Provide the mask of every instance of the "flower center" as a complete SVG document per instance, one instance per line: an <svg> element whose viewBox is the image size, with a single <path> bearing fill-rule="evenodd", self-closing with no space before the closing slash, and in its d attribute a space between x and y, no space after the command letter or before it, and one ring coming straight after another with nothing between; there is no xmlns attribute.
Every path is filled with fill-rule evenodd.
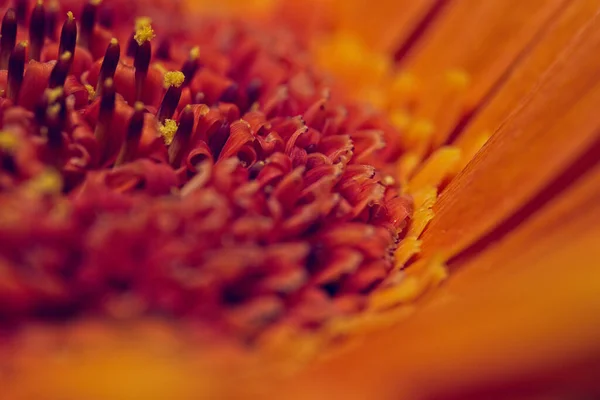
<svg viewBox="0 0 600 400"><path fill-rule="evenodd" d="M277 35L238 21L200 21L183 35L160 33L166 27L156 26L156 33L147 16L108 31L112 20L97 1L88 2L77 17L69 11L60 28L58 10L36 3L31 10L9 9L3 18L0 51L1 120L0 147L0 318L13 325L30 319L59 320L90 314L122 319L157 313L200 321L209 329L248 339L282 326L309 331L390 303L389 294L374 297L372 292L391 287L398 299L415 297L423 282L403 281L398 269L418 250L417 237L430 213L432 192L416 193L414 219L411 199L392 177L400 151L394 127L381 115L332 92L326 80L306 61L304 49L287 35Z"/></svg>

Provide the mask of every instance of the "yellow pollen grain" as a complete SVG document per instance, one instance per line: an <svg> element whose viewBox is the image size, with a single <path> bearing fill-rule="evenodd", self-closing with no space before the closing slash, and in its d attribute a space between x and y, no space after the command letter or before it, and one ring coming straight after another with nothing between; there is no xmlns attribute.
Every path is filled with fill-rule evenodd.
<svg viewBox="0 0 600 400"><path fill-rule="evenodd" d="M30 180L27 184L26 189L32 193L39 194L55 194L59 193L62 189L63 183L61 175L55 170L48 169L38 175Z"/></svg>
<svg viewBox="0 0 600 400"><path fill-rule="evenodd" d="M17 44L23 47L27 48L28 46L29 45L27 40L24 40L18 43L20 44Z"/></svg>
<svg viewBox="0 0 600 400"><path fill-rule="evenodd" d="M388 175L385 175L382 180L381 183L386 186L391 186L395 184L395 180L392 176Z"/></svg>
<svg viewBox="0 0 600 400"><path fill-rule="evenodd" d="M143 102L139 101L136 101L134 105L134 110L139 112L144 110L145 106Z"/></svg>
<svg viewBox="0 0 600 400"><path fill-rule="evenodd" d="M118 44L118 39L113 37L110 41L110 44L114 46Z"/></svg>
<svg viewBox="0 0 600 400"><path fill-rule="evenodd" d="M47 116L53 117L57 116L60 112L61 108L61 105L57 103L48 107L46 113Z"/></svg>
<svg viewBox="0 0 600 400"><path fill-rule="evenodd" d="M154 31L149 23L143 23L138 25L136 21L136 31L134 36L134 40L141 46L144 43L151 40L156 36Z"/></svg>
<svg viewBox="0 0 600 400"><path fill-rule="evenodd" d="M455 170L456 166L461 160L461 150L454 146L444 146L435 151L425 162L420 169L412 178L409 183L409 191L417 191L426 187L437 187Z"/></svg>
<svg viewBox="0 0 600 400"><path fill-rule="evenodd" d="M136 31L145 25L151 25L152 21L152 20L150 17L146 16L139 16L141 17L137 17L134 22L134 30L136 30Z"/></svg>
<svg viewBox="0 0 600 400"><path fill-rule="evenodd" d="M67 14L67 18L68 16L69 21L73 21L74 20L74 16L72 11L68 11Z"/></svg>
<svg viewBox="0 0 600 400"><path fill-rule="evenodd" d="M18 148L19 142L18 138L11 132L4 131L0 131L0 150L7 153L12 153Z"/></svg>
<svg viewBox="0 0 600 400"><path fill-rule="evenodd" d="M164 141L166 145L170 145L174 138L178 128L176 121L171 119L166 119L164 123L159 126L159 130Z"/></svg>
<svg viewBox="0 0 600 400"><path fill-rule="evenodd" d="M96 94L94 87L92 85L86 84L84 86L88 92L88 100L92 100L95 98Z"/></svg>
<svg viewBox="0 0 600 400"><path fill-rule="evenodd" d="M414 237L405 237L401 242L398 247L394 255L395 262L393 267L396 269L402 269L410 259L421 251L421 241Z"/></svg>
<svg viewBox="0 0 600 400"><path fill-rule="evenodd" d="M63 88L61 87L56 87L58 88L50 89L46 89L45 94L46 95L48 99L48 103L51 104L57 101L58 98L63 95Z"/></svg>
<svg viewBox="0 0 600 400"><path fill-rule="evenodd" d="M89 3L92 5L97 6L101 4L102 2L102 0L89 0Z"/></svg>
<svg viewBox="0 0 600 400"><path fill-rule="evenodd" d="M183 83L185 79L185 75L182 72L178 71L173 71L169 72L164 73L164 88L168 88L172 86L179 88Z"/></svg>
<svg viewBox="0 0 600 400"><path fill-rule="evenodd" d="M381 311L389 309L398 305L412 302L429 290L438 286L441 282L447 278L448 273L443 259L438 254L432 257L418 260L408 269L405 277L400 281L398 285L389 287L383 287L372 294L369 299L369 309L376 311Z"/></svg>
<svg viewBox="0 0 600 400"><path fill-rule="evenodd" d="M60 56L60 60L64 62L68 62L72 57L72 53L68 51L66 51Z"/></svg>
<svg viewBox="0 0 600 400"><path fill-rule="evenodd" d="M434 125L430 120L424 119L418 119L413 122L410 127L409 136L417 140L421 139L428 138L432 135L435 129Z"/></svg>
<svg viewBox="0 0 600 400"><path fill-rule="evenodd" d="M392 94L403 98L410 97L414 95L417 92L418 84L416 77L411 73L403 71L397 74L393 79L391 87Z"/></svg>
<svg viewBox="0 0 600 400"><path fill-rule="evenodd" d="M469 86L470 82L470 75L466 71L459 69L454 69L446 71L445 76L446 83L451 87L459 91L465 90Z"/></svg>
<svg viewBox="0 0 600 400"><path fill-rule="evenodd" d="M390 115L390 119L392 123L398 130L405 131L410 127L412 119L408 113L404 111L393 111Z"/></svg>
<svg viewBox="0 0 600 400"><path fill-rule="evenodd" d="M191 60L195 60L199 58L200 53L200 49L199 46L195 46L190 50L189 57Z"/></svg>
<svg viewBox="0 0 600 400"><path fill-rule="evenodd" d="M156 62L157 63L153 63L152 67L154 68L163 74L163 75L169 72L166 68L162 63Z"/></svg>

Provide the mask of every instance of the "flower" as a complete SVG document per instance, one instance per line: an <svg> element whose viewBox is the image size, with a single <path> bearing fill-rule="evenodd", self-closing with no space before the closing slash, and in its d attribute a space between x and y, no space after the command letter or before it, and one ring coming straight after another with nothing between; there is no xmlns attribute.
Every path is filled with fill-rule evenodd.
<svg viewBox="0 0 600 400"><path fill-rule="evenodd" d="M365 308L368 296L394 269L393 253L410 216L412 202L382 169L395 151L392 129L366 115L349 111L342 101L330 98L326 84L298 58L293 42L273 40L245 23L208 21L194 33L205 40L170 42L169 37L153 48L157 35L148 18L135 20L133 35L126 30L120 39L95 24L100 4L84 3L77 26L75 14L67 13L56 45L45 46L45 6L39 2L30 13L30 46L20 43L8 50L7 99L3 108L6 148L3 156L10 167L3 170L2 235L7 246L2 253L5 279L12 288L3 294L1 314L16 326L34 319L66 320L84 315L140 317L156 313L199 321L209 329L252 342L265 331L282 327L313 330L338 315L353 314ZM6 32L18 37L16 11L8 9L3 26ZM224 44L214 39L228 34ZM270 52L267 46L282 46ZM127 43L122 57L121 42Z"/></svg>
<svg viewBox="0 0 600 400"><path fill-rule="evenodd" d="M589 87L599 67L590 57L596 45L595 6L571 5L559 14L559 2L531 3L523 11L508 3L481 5L422 1L406 8L409 24L398 29L385 18L393 5L383 2L373 25L360 2L348 3L338 21L330 14L335 2L312 17L311 34L290 20L287 5L268 5L259 18L280 13L302 40L297 41L274 22L265 36L263 22L210 20L192 27L138 19L135 33L118 23L113 34L95 24L100 8L96 2L83 5L77 47L73 14L65 20L56 50L49 51L40 39L32 47L10 41L2 133L4 208L3 317L22 331L8 340L26 343L12 358L15 395L39 390L59 396L69 387L65 377L79 364L76 389L84 397L130 398L134 392L180 398L269 395L285 390L299 398L332 396L428 398L485 392L486 388L531 382L544 387L549 376L564 376L558 364L596 368L597 274L593 269L595 230L582 228L580 208L590 207L586 220L597 220L597 143L594 90ZM259 384L324 352L330 355L340 344L403 318L417 309L415 317L368 338L362 346L264 388ZM508 40L485 49L498 58L482 57L479 38L505 31L525 15L535 17ZM109 388L98 388L97 374L112 374L100 365L120 366ZM55 335L66 335L66 356L57 361ZM35 321L73 319L69 327L35 326ZM331 81L315 70L306 53L339 79ZM363 43L381 39L364 64ZM19 384L37 372L41 384L35 389ZM468 35L458 28L475 13L478 17ZM390 117L355 102L351 97L369 100ZM450 258L450 284L431 291L448 274L443 265ZM446 43L452 32L461 40L461 52ZM171 36L152 50L162 26ZM218 379L226 375L243 380L233 386ZM412 72L396 72L391 50L404 68ZM39 4L32 9L30 20L44 15ZM516 363L515 349L532 353ZM89 314L100 316L100 324L80 319ZM137 369L155 378L140 383ZM25 14L17 7L7 26ZM517 109L507 106L523 95L525 99ZM431 62L446 53L445 67ZM565 274L564 266L574 260L573 274ZM127 43L122 60L118 43ZM206 381L194 382L199 370ZM491 311L498 321L490 328ZM30 39L40 35L30 28Z"/></svg>

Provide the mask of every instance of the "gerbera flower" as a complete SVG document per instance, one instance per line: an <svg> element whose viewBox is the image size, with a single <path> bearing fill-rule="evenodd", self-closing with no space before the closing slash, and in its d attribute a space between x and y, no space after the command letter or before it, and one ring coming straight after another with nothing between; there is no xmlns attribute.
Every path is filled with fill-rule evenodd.
<svg viewBox="0 0 600 400"><path fill-rule="evenodd" d="M111 2L45 4L18 0L3 15L0 60L2 71L0 206L0 316L4 332L2 385L10 398L198 398L285 397L436 398L471 395L484 396L498 389L517 392L520 387L594 392L590 371L598 371L598 283L593 242L598 239L598 147L595 82L600 65L592 56L597 48L596 4L490 2L485 3L421 1L378 5L356 2L267 2L231 7L214 18L200 4L130 4L126 10ZM450 283L435 289L448 275L445 263L449 261Z"/></svg>

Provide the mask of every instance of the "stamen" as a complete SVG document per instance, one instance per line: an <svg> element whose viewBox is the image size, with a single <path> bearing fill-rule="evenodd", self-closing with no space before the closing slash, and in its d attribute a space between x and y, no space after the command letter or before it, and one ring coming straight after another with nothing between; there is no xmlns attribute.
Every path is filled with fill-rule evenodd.
<svg viewBox="0 0 600 400"><path fill-rule="evenodd" d="M29 28L29 43L30 41L29 55L32 60L39 61L41 57L41 52L44 44L45 34L45 21L46 19L44 6L42 0L38 0L31 13Z"/></svg>
<svg viewBox="0 0 600 400"><path fill-rule="evenodd" d="M163 60L170 60L171 56L170 54L171 50L171 42L166 38L159 42L158 48L156 49L155 54L156 57Z"/></svg>
<svg viewBox="0 0 600 400"><path fill-rule="evenodd" d="M84 85L84 86L88 93L88 101L92 101L95 97L96 99L96 90L91 85L87 84Z"/></svg>
<svg viewBox="0 0 600 400"><path fill-rule="evenodd" d="M28 13L28 0L14 0L14 8L16 15L17 22L24 25L26 22L27 17Z"/></svg>
<svg viewBox="0 0 600 400"><path fill-rule="evenodd" d="M11 154L15 152L18 148L20 144L20 140L13 132L9 131L0 130L0 153Z"/></svg>
<svg viewBox="0 0 600 400"><path fill-rule="evenodd" d="M103 161L107 145L107 133L112 121L115 105L115 101L116 95L113 80L109 78L104 81L102 89L102 96L100 100L100 107L98 119L95 132L95 136L99 145L100 151L100 162Z"/></svg>
<svg viewBox="0 0 600 400"><path fill-rule="evenodd" d="M164 84L167 90L157 113L157 118L161 124L168 118L171 118L176 109L181 97L183 87L182 87L185 77L182 72L176 71L174 72L167 72L164 77Z"/></svg>
<svg viewBox="0 0 600 400"><path fill-rule="evenodd" d="M98 11L98 21L99 25L105 28L110 29L113 27L114 21L114 15L113 10L105 7L104 7Z"/></svg>
<svg viewBox="0 0 600 400"><path fill-rule="evenodd" d="M57 26L58 19L59 5L57 1L51 1L48 8L46 12L45 27L46 37L53 41L56 40L56 36Z"/></svg>
<svg viewBox="0 0 600 400"><path fill-rule="evenodd" d="M136 32L132 33L128 40L127 45L126 52L126 56L134 58L136 54L137 50L139 46L135 40L134 38L135 34L135 33Z"/></svg>
<svg viewBox="0 0 600 400"><path fill-rule="evenodd" d="M136 39L137 32L141 30L147 30L145 27L150 25L152 21L151 18L144 16L135 18L134 31L130 37L127 44L126 55L129 57L135 57L139 45Z"/></svg>
<svg viewBox="0 0 600 400"><path fill-rule="evenodd" d="M16 104L23 80L24 69L27 47L27 42L21 42L15 47L10 57L8 65L7 84L7 98Z"/></svg>
<svg viewBox="0 0 600 400"><path fill-rule="evenodd" d="M56 103L49 105L46 110L45 117L45 124L47 136L47 143L49 148L54 155L56 162L60 158L58 154L62 148L63 143L62 132L67 115L64 96L61 96Z"/></svg>
<svg viewBox="0 0 600 400"><path fill-rule="evenodd" d="M71 52L64 52L57 61L52 70L49 79L49 88L63 87L67 77L73 60Z"/></svg>
<svg viewBox="0 0 600 400"><path fill-rule="evenodd" d="M197 47L192 48L190 52L188 60L185 61L181 69L181 71L185 77L183 84L184 87L188 86L198 70L200 66L199 59L199 47L195 46Z"/></svg>
<svg viewBox="0 0 600 400"><path fill-rule="evenodd" d="M147 29L146 26L137 31L135 36L138 47L135 53L134 64L135 72L136 94L136 101L140 101L142 96L144 84L146 79L151 58L152 50L150 40L153 36L153 32L151 28ZM152 31L152 34L148 33Z"/></svg>
<svg viewBox="0 0 600 400"><path fill-rule="evenodd" d="M136 102L134 106L134 112L130 120L126 138L119 155L115 163L116 166L132 161L138 148L144 125L144 117L145 109L144 104L140 102Z"/></svg>
<svg viewBox="0 0 600 400"><path fill-rule="evenodd" d="M256 162L248 169L249 175L249 179L254 180L259 174L265 166L266 165L264 161L260 160Z"/></svg>
<svg viewBox="0 0 600 400"><path fill-rule="evenodd" d="M90 40L93 33L94 28L96 21L98 6L101 2L101 0L91 0L83 6L80 25L81 25L81 31L79 37L79 45L85 48L89 48Z"/></svg>
<svg viewBox="0 0 600 400"><path fill-rule="evenodd" d="M148 42L155 38L156 36L153 29L149 22L140 22L136 21L136 30L134 36L134 38L140 47L143 43Z"/></svg>
<svg viewBox="0 0 600 400"><path fill-rule="evenodd" d="M250 107L258 100L260 96L260 92L262 85L261 81L258 79L253 79L248 85L246 88L246 92L248 104L248 107Z"/></svg>
<svg viewBox="0 0 600 400"><path fill-rule="evenodd" d="M168 150L169 156L169 162L176 167L180 165L185 150L189 143L193 129L194 123L194 115L191 106L187 105L182 111L179 121L179 126L171 143Z"/></svg>
<svg viewBox="0 0 600 400"><path fill-rule="evenodd" d="M235 83L232 83L222 94L218 101L222 102L231 103L235 103L238 97L239 86Z"/></svg>
<svg viewBox="0 0 600 400"><path fill-rule="evenodd" d="M77 26L72 12L69 11L67 14L68 18L64 23L62 27L60 39L59 48L58 54L63 54L66 52L70 52L74 57L75 52L77 37Z"/></svg>
<svg viewBox="0 0 600 400"><path fill-rule="evenodd" d="M13 8L7 10L3 18L1 30L0 47L0 69L7 69L10 56L16 44L17 32L17 19L15 11Z"/></svg>
<svg viewBox="0 0 600 400"><path fill-rule="evenodd" d="M226 142L229 137L231 132L229 123L223 122L212 137L209 140L208 144L212 154L215 160L218 158Z"/></svg>
<svg viewBox="0 0 600 400"><path fill-rule="evenodd" d="M119 62L120 56L120 46L117 39L113 38L110 42L106 50L104 58L100 70L98 84L96 90L96 95L101 95L102 91L101 83L110 78L114 78L114 75Z"/></svg>
<svg viewBox="0 0 600 400"><path fill-rule="evenodd" d="M166 145L170 145L177 131L178 127L176 121L170 119L166 119L163 123L159 125L159 130L161 134Z"/></svg>

